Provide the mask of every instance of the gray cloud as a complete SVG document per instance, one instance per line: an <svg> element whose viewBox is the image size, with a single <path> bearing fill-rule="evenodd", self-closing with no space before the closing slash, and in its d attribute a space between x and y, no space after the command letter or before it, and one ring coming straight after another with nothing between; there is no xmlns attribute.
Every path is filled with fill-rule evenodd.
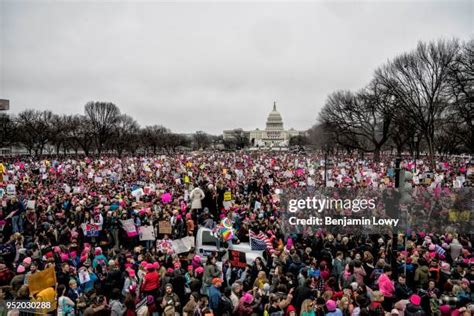
<svg viewBox="0 0 474 316"><path fill-rule="evenodd" d="M219 3L107 2L0 1L0 97L11 99L11 112L16 113L26 108L50 109L62 113L79 113L88 100L113 101L125 112L136 118L141 125L162 124L180 133L203 130L216 134L229 127L262 128L275 99L287 127L306 129L314 123L319 109L324 104L327 94L337 89L359 89L369 81L375 68L401 52L413 49L418 40L458 37L464 40L472 35L472 1L367 2L265 3Z"/></svg>

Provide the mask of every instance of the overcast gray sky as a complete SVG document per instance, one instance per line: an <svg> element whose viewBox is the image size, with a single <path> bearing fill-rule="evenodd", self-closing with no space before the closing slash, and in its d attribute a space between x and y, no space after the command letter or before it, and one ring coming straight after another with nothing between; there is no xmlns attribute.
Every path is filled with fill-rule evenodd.
<svg viewBox="0 0 474 316"><path fill-rule="evenodd" d="M315 123L318 111L323 105L328 94L337 89L358 89L367 84L377 66L400 53L415 48L417 41L456 37L467 41L473 34L473 1L418 1L276 2L228 2L220 3L198 2L179 3L122 1L0 1L0 98L10 99L12 114L28 108L48 109L61 113L82 113L84 104L89 100L110 101L119 106L122 112L131 115L142 125L161 124L178 132L206 131L217 135L224 129L240 127L247 129L262 128L275 100L287 128L306 129Z"/></svg>

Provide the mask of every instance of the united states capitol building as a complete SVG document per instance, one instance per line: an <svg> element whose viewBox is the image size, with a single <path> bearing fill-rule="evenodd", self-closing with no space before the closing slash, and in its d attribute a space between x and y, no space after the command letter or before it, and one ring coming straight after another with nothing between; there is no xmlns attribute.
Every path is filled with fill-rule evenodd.
<svg viewBox="0 0 474 316"><path fill-rule="evenodd" d="M294 129L285 130L283 120L281 115L276 108L276 102L274 102L273 109L268 115L266 123L266 128L263 130L257 129L250 131L245 131L241 129L225 130L223 132L223 136L224 140L230 140L236 137L236 135L242 135L248 139L251 146L260 148L265 147L269 148L274 147L287 147L289 143L290 138L296 136L304 134L304 132L301 132Z"/></svg>

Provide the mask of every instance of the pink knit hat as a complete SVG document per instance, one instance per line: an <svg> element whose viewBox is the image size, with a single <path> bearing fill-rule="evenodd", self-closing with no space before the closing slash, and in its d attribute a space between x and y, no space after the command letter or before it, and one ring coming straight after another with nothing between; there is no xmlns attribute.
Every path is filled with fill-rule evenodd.
<svg viewBox="0 0 474 316"><path fill-rule="evenodd" d="M336 310L337 305L335 301L333 300L329 300L326 302L326 306L328 310L329 311L331 312Z"/></svg>
<svg viewBox="0 0 474 316"><path fill-rule="evenodd" d="M198 274L202 274L204 271L203 267L199 267L195 269L195 272Z"/></svg>
<svg viewBox="0 0 474 316"><path fill-rule="evenodd" d="M250 304L252 303L254 298L253 297L250 293L246 293L242 296L241 300L245 303Z"/></svg>

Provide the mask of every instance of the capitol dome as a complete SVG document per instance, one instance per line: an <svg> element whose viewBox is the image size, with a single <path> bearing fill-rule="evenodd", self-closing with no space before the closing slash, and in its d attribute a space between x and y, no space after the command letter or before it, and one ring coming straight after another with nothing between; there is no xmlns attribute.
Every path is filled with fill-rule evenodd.
<svg viewBox="0 0 474 316"><path fill-rule="evenodd" d="M273 109L268 116L266 124L266 130L281 131L284 129L283 126L283 121L281 115L276 109L276 102L274 102Z"/></svg>

